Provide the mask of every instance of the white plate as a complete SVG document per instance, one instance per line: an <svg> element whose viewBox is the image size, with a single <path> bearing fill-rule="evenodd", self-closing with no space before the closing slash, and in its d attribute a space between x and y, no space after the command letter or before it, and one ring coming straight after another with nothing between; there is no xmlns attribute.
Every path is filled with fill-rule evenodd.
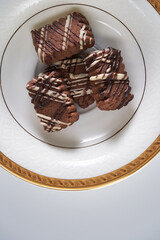
<svg viewBox="0 0 160 240"><path fill-rule="evenodd" d="M89 178L101 175L115 170L127 164L137 157L153 142L160 132L160 100L159 96L160 86L158 79L160 61L159 57L160 51L159 43L160 35L158 14L152 14L152 19L148 18L151 6L146 2L143 8L138 1L125 1L125 7L120 12L116 3L110 4L108 9L100 9L90 5L80 4L64 4L47 8L32 15L16 30L10 39L6 47L2 57L1 68L1 84L4 103L2 107L3 112L0 124L1 132L3 139L0 146L2 152L16 163L25 168L36 173L50 177L62 179L74 179ZM99 110L93 105L88 109L80 112L80 120L70 127L60 132L48 134L43 131L36 116L25 88L27 82L32 79L39 68L38 59L33 47L30 32L34 28L50 22L72 11L78 11L85 15L89 21L95 35L96 43L100 48L110 46L121 49L128 74L130 78L130 82L134 96L134 100L121 110L112 112L104 112ZM11 114L7 114L6 106ZM133 22L133 17L138 20ZM12 116L17 122L13 122ZM124 12L128 14L124 16Z"/></svg>
<svg viewBox="0 0 160 240"><path fill-rule="evenodd" d="M28 19L15 33L12 37L5 51L2 63L2 90L4 99L9 110L17 122L30 134L37 139L55 146L78 148L79 147L84 147L99 143L110 138L126 126L132 118L138 109L142 100L144 93L146 81L145 63L142 51L136 39L130 30L121 22L112 15L108 13L90 6L76 5L61 5L63 6L52 7L41 12ZM95 36L96 45L100 49L106 48L110 46L121 50L129 77L134 95L134 100L126 107L118 111L113 111L105 112L98 109L95 104L84 110L80 108L76 109L80 112L80 120L70 127L62 131L55 133L46 133L40 124L30 100L26 87L27 83L45 68L45 65L40 64L32 42L30 31L53 21L62 16L74 11L80 11L89 21ZM8 66L12 66L9 72L8 70ZM25 42L25 49L23 44L19 44Z"/></svg>

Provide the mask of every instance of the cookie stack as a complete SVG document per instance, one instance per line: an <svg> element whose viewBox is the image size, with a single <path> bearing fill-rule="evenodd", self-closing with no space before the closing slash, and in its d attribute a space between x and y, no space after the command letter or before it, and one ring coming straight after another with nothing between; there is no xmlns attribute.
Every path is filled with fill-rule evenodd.
<svg viewBox="0 0 160 240"><path fill-rule="evenodd" d="M40 29L31 31L34 46L40 61L48 66L44 72L39 74L39 75L27 84L27 88L38 117L40 118L40 122L46 131L51 132L58 131L71 125L79 119L79 115L76 108L75 103L79 105L82 108L86 108L95 101L97 106L101 110L115 110L127 105L133 98L129 84L129 78L127 75L120 50L117 50L110 47L106 49L94 51L89 54L80 54L80 53L93 46L95 42L91 28L86 18L81 14L77 12L72 13L67 15L66 18L60 18L59 20L40 28Z"/></svg>

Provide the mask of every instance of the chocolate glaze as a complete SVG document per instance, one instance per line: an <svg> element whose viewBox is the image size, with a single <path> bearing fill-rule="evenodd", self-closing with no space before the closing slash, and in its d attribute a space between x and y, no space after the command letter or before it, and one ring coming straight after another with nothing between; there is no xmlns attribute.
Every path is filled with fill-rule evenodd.
<svg viewBox="0 0 160 240"><path fill-rule="evenodd" d="M74 122L78 120L79 116L74 105L70 94L67 89L65 84L58 71L53 71L51 72L46 72L45 74L41 73L38 77L29 82L26 87L32 99L31 101L33 104L41 123L46 131L50 132L51 131L58 131L68 126L73 124Z"/></svg>
<svg viewBox="0 0 160 240"><path fill-rule="evenodd" d="M59 21L55 21L51 24L48 24L42 27L37 30L32 30L31 32L34 46L40 60L42 62L48 65L50 65L57 61L67 58L71 57L71 56L81 52L88 48L92 47L94 44L94 37L88 22L82 14L75 12L67 15L66 18L60 18Z"/></svg>
<svg viewBox="0 0 160 240"><path fill-rule="evenodd" d="M89 73L90 79L90 83L92 87L93 96L96 101L97 106L102 110L112 110L119 109L128 104L132 100L134 96L130 93L132 88L129 85L129 79L125 70L124 71L125 66L124 66L120 51L110 47L100 51L98 50L88 55L84 60L86 64L86 69Z"/></svg>
<svg viewBox="0 0 160 240"><path fill-rule="evenodd" d="M75 57L77 58L64 59L66 60L59 61L52 67L47 68L47 71L52 71L53 67L55 70L55 68L59 70L61 72L61 76L63 77L68 89L70 92L73 99L80 107L85 108L86 108L94 102L94 98L92 96L92 92L89 80L89 75L85 68L85 64L83 58L79 57Z"/></svg>

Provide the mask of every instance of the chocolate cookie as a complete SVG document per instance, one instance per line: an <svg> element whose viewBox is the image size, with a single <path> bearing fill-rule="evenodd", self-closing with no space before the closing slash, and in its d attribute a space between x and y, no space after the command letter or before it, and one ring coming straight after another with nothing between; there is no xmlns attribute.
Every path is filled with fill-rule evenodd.
<svg viewBox="0 0 160 240"><path fill-rule="evenodd" d="M32 99L31 101L34 105L37 115L40 119L40 122L43 126L45 131L51 132L58 131L71 125L79 119L79 115L74 104L70 94L68 91L66 86L58 71L53 71L48 73L46 72L45 74L41 73L38 77L29 82L26 87L29 92L29 94Z"/></svg>
<svg viewBox="0 0 160 240"><path fill-rule="evenodd" d="M42 62L48 65L50 65L58 61L72 56L93 46L94 44L94 37L88 22L86 18L81 14L77 12L72 13L67 15L66 18L60 18L59 21L54 21L52 24L48 24L42 27L37 30L32 30L31 32L34 46L40 60Z"/></svg>
<svg viewBox="0 0 160 240"><path fill-rule="evenodd" d="M92 86L93 96L96 101L97 106L102 110L114 110L119 109L128 104L132 100L134 96L130 93L132 88L129 85L129 78L124 68L123 60L121 56L121 51L110 47L109 48L99 51L92 52L89 56L84 59L86 65L86 69L89 73L91 86Z"/></svg>
<svg viewBox="0 0 160 240"><path fill-rule="evenodd" d="M56 68L60 70L65 82L67 85L69 92L70 90L71 95L76 103L82 108L86 108L94 102L94 98L92 96L92 92L89 79L89 75L85 68L85 64L83 58L77 57L75 58L73 58L60 61L56 62L54 66L56 66Z"/></svg>

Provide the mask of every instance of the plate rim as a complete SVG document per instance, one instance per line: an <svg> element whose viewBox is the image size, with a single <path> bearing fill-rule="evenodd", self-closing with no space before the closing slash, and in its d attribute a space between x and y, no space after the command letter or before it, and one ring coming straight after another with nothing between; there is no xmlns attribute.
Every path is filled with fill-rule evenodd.
<svg viewBox="0 0 160 240"><path fill-rule="evenodd" d="M87 178L77 179L64 179L49 177L39 174L22 167L8 158L1 151L0 154L0 166L12 174L26 181L39 186L57 190L70 190L74 191L81 190L88 190L97 188L110 185L117 182L121 181L139 170L152 160L160 151L160 134L156 139L142 154L132 161L122 167L108 173L99 176Z"/></svg>
<svg viewBox="0 0 160 240"><path fill-rule="evenodd" d="M62 179L44 176L36 173L27 169L22 167L10 159L1 152L0 153L0 166L12 174L26 181L39 186L59 190L87 190L109 185L120 181L128 177L139 170L152 160L160 151L160 134L151 145L140 155L135 159L122 167L108 173L98 176L89 178L77 179ZM160 14L160 4L158 0L151 1L147 0L154 7L156 11ZM22 25L29 20L27 19ZM5 48L4 53L8 44L8 42ZM16 31L22 26L20 26ZM71 3L74 4L76 3ZM59 5L54 5L57 6ZM11 37L12 38L13 34Z"/></svg>

